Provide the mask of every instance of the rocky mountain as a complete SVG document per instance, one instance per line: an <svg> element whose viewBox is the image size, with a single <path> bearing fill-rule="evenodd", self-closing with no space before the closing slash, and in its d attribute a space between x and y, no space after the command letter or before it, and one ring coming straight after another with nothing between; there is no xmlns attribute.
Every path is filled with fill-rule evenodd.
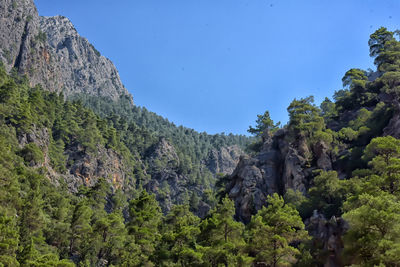
<svg viewBox="0 0 400 267"><path fill-rule="evenodd" d="M116 69L112 62L100 54L87 39L79 35L71 22L66 18L61 16L49 17L43 17L39 16L33 0L5 0L0 2L0 58L9 72L14 67L20 74L27 75L32 85L41 84L44 89L61 93L68 97L77 93L83 93L98 96L105 96L117 101L121 97L127 97L132 103L132 97L123 85Z"/></svg>
<svg viewBox="0 0 400 267"><path fill-rule="evenodd" d="M257 212L267 205L268 197L276 193L282 196L287 196L295 192L308 199L306 205L297 196L292 204L297 205L302 214L307 230L313 238L313 245L328 256L322 260L326 266L343 266L343 237L350 228L347 221L337 216L342 213L338 207L333 208L334 197L327 195L335 186L325 179L320 185L316 178L321 179L320 173L330 176L338 184L348 182L355 175L357 180L364 175L356 172L366 172L377 163L369 162L368 148L370 141L377 137L399 137L399 117L400 111L397 76L393 80L395 72L382 73L372 72L368 78L366 72L352 68L346 75L360 74L360 78L352 76L353 88L342 90L349 93L341 97L336 93L336 103L326 100L321 105L321 109L315 106L312 98L295 99L288 108L290 119L289 123L272 134L267 125L260 141L260 148L254 156L242 156L236 168L227 180L225 191L235 203L236 219L248 224ZM380 144L376 150L387 151L396 150L392 144ZM324 200L333 209L326 213L320 205ZM325 195L312 195L322 187L326 188ZM359 101L368 95L369 101ZM355 190L351 187L342 190Z"/></svg>
<svg viewBox="0 0 400 267"><path fill-rule="evenodd" d="M212 149L209 153L206 165L211 172L215 174L217 173L226 174L231 174L234 170L239 161L240 156L243 154L243 150L236 145L232 145L234 146L222 147L219 149Z"/></svg>
<svg viewBox="0 0 400 267"><path fill-rule="evenodd" d="M236 166L240 155L244 153L235 140L235 135L227 136L200 134L183 127L177 127L164 118L133 105L132 96L123 85L116 69L112 62L100 54L90 42L79 34L69 19L63 16L47 17L39 16L33 0L0 0L0 58L6 70L16 76L26 76L31 86L41 85L44 90L61 94L67 99L80 101L106 120L108 124L115 126L129 150L127 153L102 143L92 144L96 147L89 151L81 141L73 139L63 140L62 155L66 164L57 169L52 166L50 152L54 142L56 129L46 126L35 125L31 131L19 133L18 139L20 148L32 143L38 146L44 154L44 162L38 165L46 168L48 177L55 184L65 184L70 192L77 192L80 186L93 187L102 176L109 182L114 192L119 188L130 197L132 190L143 187L156 194L163 211L167 212L173 204L184 203L194 199L198 208L198 215L204 216L210 208L210 200L206 200L204 192L214 187L216 173L230 174ZM73 111L69 116L81 116ZM245 144L247 138L239 137ZM67 106L67 109L80 107ZM103 127L98 125L97 130Z"/></svg>
<svg viewBox="0 0 400 267"><path fill-rule="evenodd" d="M327 145L321 140L313 145L312 151L309 150L305 139L299 139L294 142L289 142L287 137L288 133L288 129L280 129L273 135L266 134L263 139L263 145L260 152L253 157L247 156L242 156L236 168L230 177L230 182L227 186L227 191L230 197L235 200L237 215L238 219L245 222L249 222L252 214L264 206L268 195L275 193L282 195L289 189L306 193L309 186L313 170L319 169L326 170L332 170L332 160L330 152ZM309 161L306 157L311 153L315 157L313 165L309 165Z"/></svg>
<svg viewBox="0 0 400 267"><path fill-rule="evenodd" d="M195 261L200 266L218 265L235 266L290 266L338 266L357 264L361 266L392 266L399 261L400 187L400 118L399 90L400 70L400 42L384 27L371 35L370 48L378 70L374 72L351 68L343 78L344 89L335 92L334 101L326 99L317 107L312 96L294 100L287 109L290 117L288 124L279 129L267 113L258 116L257 125L253 130L258 138L222 134L210 135L179 126L145 109L133 105L132 97L124 87L113 64L99 53L85 38L81 37L68 19L61 16L40 18L32 0L2 0L0 4L0 57L4 65L0 67L0 191L0 263L8 266L53 264L104 266L156 266L177 264L189 266ZM251 141L257 141L250 146L254 151L248 156L242 151Z"/></svg>
<svg viewBox="0 0 400 267"><path fill-rule="evenodd" d="M55 169L51 162L51 131L47 128L40 128L34 127L30 132L19 135L18 144L22 148L29 144L36 144L39 149L43 152L43 162L38 163L32 162L34 167L44 167L48 177L55 185L65 184L69 191L76 193L80 186L92 187L97 183L100 177L106 178L114 191L120 189L125 191L132 188L133 176L133 169L123 158L119 153L112 149L108 149L103 145L97 144L94 153L90 153L78 142L73 142L66 147L63 154L67 163L65 167L69 171L60 171Z"/></svg>
<svg viewBox="0 0 400 267"><path fill-rule="evenodd" d="M150 167L149 172L152 178L145 186L146 190L149 192L155 193L162 209L165 212L169 211L174 203L197 202L192 204L196 207L194 211L197 216L202 217L206 216L211 207L206 201L204 193L209 187L205 181L200 183L194 181L192 175L184 174L180 169L180 164L186 164L180 161L176 150L166 139L161 138L154 146L150 148L146 159ZM209 165L202 166L203 170L207 167L212 175L221 174L230 174L233 170L233 166L236 166L240 156L244 153L238 146L230 146L211 150L206 160ZM206 175L205 171L202 175Z"/></svg>
<svg viewBox="0 0 400 267"><path fill-rule="evenodd" d="M317 170L332 171L333 158L328 147L322 140L315 143L310 151L305 139L301 138L291 143L288 138L289 132L287 129L281 129L271 136L268 132L263 137L263 144L260 152L253 157L247 156L242 156L236 168L230 177L229 182L226 187L226 191L230 198L234 200L236 211L236 218L241 221L249 223L253 215L259 210L267 204L267 198L275 193L283 196L289 189L300 192L305 195L312 184L313 175L313 171ZM306 228L312 236L322 244L322 249L326 251L330 256L326 264L332 264L326 266L341 266L339 256L342 250L342 242L341 237L346 230L348 226L341 218L338 219L334 217L327 219L315 209L313 216L306 220ZM314 159L311 165L308 158L310 153Z"/></svg>

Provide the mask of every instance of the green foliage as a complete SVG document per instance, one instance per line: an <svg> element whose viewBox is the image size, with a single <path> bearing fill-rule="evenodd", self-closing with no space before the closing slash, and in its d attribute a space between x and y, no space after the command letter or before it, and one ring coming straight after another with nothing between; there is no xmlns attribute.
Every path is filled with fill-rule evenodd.
<svg viewBox="0 0 400 267"><path fill-rule="evenodd" d="M260 136L265 132L270 132L272 133L278 129L279 129L280 122L276 123L274 123L272 119L270 117L269 111L264 111L266 112L262 115L257 115L256 125L255 127L249 126L248 132L255 135L259 137Z"/></svg>
<svg viewBox="0 0 400 267"><path fill-rule="evenodd" d="M313 136L313 132L321 131L325 128L324 119L320 116L321 112L319 108L314 105L314 99L312 95L308 97L297 100L295 98L291 103L287 109L289 114L290 121L289 122L289 127L297 137L300 135L309 137Z"/></svg>
<svg viewBox="0 0 400 267"><path fill-rule="evenodd" d="M341 212L340 211L344 197L345 192L344 191L342 183L338 178L336 171L321 171L313 180L313 186L311 186L308 192L309 198L310 203L313 210L317 210L321 213L325 215L326 218L330 218L334 215L339 216Z"/></svg>
<svg viewBox="0 0 400 267"><path fill-rule="evenodd" d="M336 104L326 97L320 106L321 112L321 114L324 119L326 123L328 123L336 118L338 114L336 108Z"/></svg>
<svg viewBox="0 0 400 267"><path fill-rule="evenodd" d="M370 40L369 38L368 44L370 48L370 55L371 57L375 57L379 55L384 49L385 43L386 43L393 40L394 39L393 34L395 33L388 31L385 27L381 27L376 31L370 35Z"/></svg>
<svg viewBox="0 0 400 267"><path fill-rule="evenodd" d="M159 246L156 251L158 266L167 266L166 262L170 262L174 264L178 264L181 266L200 266L203 264L202 255L198 250L199 246L195 243L200 232L199 223L200 225L200 218L192 214L189 210L188 206L184 205L175 205L164 219L162 225L162 239Z"/></svg>
<svg viewBox="0 0 400 267"><path fill-rule="evenodd" d="M244 226L241 222L236 222L233 217L235 213L233 201L228 198L224 198L220 204L212 211L210 217L203 221L200 226L201 230L200 243L203 247L201 251L203 254L203 259L205 263L209 263L205 266L217 266L221 265L228 266L248 266L251 261L251 258L245 254Z"/></svg>
<svg viewBox="0 0 400 267"><path fill-rule="evenodd" d="M387 165L392 157L399 157L400 155L400 140L395 138L391 136L387 136L385 137L378 137L373 139L367 146L365 152L365 157L369 158L370 159L374 157L382 157Z"/></svg>
<svg viewBox="0 0 400 267"><path fill-rule="evenodd" d="M154 196L149 194L145 191L142 191L139 197L130 201L129 206L129 212L130 220L127 225L128 234L132 236L134 241L138 245L140 252L140 260L141 265L152 265L150 258L154 252L157 245L161 237L159 233L158 228L161 222L161 211Z"/></svg>
<svg viewBox="0 0 400 267"><path fill-rule="evenodd" d="M56 140L58 141L51 140L48 150L49 155L51 164L54 169L60 173L64 173L66 170L66 156L63 154L64 152L65 145L62 139Z"/></svg>
<svg viewBox="0 0 400 267"><path fill-rule="evenodd" d="M378 196L374 196L367 194L361 194L358 198L357 205L350 207L348 204L344 207L348 210L343 216L350 224L350 229L346 236L347 253L357 257L356 259L366 266L371 266L383 263L388 266L392 266L399 262L396 255L398 251L400 239L400 231L399 227L400 221L400 204L394 196L385 193Z"/></svg>
<svg viewBox="0 0 400 267"><path fill-rule="evenodd" d="M191 188L196 188L197 192L212 190L216 180L213 174L204 165L209 159L210 152L227 146L236 145L244 149L255 139L243 135L221 134L210 135L204 132L199 133L191 129L176 125L148 110L137 106L132 106L130 97L122 97L116 102L106 98L96 97L80 94L72 97L93 110L105 120L97 124L106 142L106 146L120 151L125 158L131 158L131 163L135 168L134 174L136 179L134 187L141 188L149 182L151 177L157 176L166 170L172 169L178 173L187 177ZM150 152L161 140L165 140L174 147L179 159L174 162L170 162L169 158L155 158L149 157ZM192 193L186 190L180 193L179 197L173 200L173 204L180 204L190 200ZM165 200L169 190L168 185L163 184L157 194L158 200ZM200 193L198 198L205 199L204 195ZM93 139L89 139L89 144L95 144ZM59 134L57 131L54 138L56 141ZM149 175L144 175L143 167ZM88 146L91 151L97 148ZM75 128L72 124L69 128ZM64 137L64 143L68 143ZM141 162L145 163L145 168ZM136 160L140 157L141 161ZM206 203L212 206L212 203Z"/></svg>
<svg viewBox="0 0 400 267"><path fill-rule="evenodd" d="M377 66L378 70L382 72L395 71L399 71L400 57L400 44L394 37L394 32L389 31L385 28L381 27L370 36L369 44L370 48L370 56L375 58L374 62Z"/></svg>
<svg viewBox="0 0 400 267"><path fill-rule="evenodd" d="M19 234L16 219L12 217L9 217L4 215L0 215L0 264L3 264L5 266L20 266L16 258L16 254L18 249L19 238Z"/></svg>
<svg viewBox="0 0 400 267"><path fill-rule="evenodd" d="M34 143L30 143L24 146L24 147L19 153L24 159L27 164L31 164L35 165L40 164L44 162L44 155L41 149Z"/></svg>
<svg viewBox="0 0 400 267"><path fill-rule="evenodd" d="M288 189L284 195L283 197L286 204L291 206L297 210L302 218L305 219L310 217L313 211L312 208L313 208L311 203L309 199L300 191L291 189Z"/></svg>
<svg viewBox="0 0 400 267"><path fill-rule="evenodd" d="M304 229L304 225L296 209L289 205L285 205L283 198L279 196L275 193L273 196L268 196L268 203L267 207L263 207L256 215L252 217L251 221L248 227L249 235L248 247L251 255L255 257L255 262L262 262L268 266L286 266L296 262L296 256L301 252L292 244L302 241L307 240L308 236Z"/></svg>
<svg viewBox="0 0 400 267"><path fill-rule="evenodd" d="M400 141L390 136L374 138L366 148L364 158L369 161L371 169L354 172L355 177L347 182L348 197L343 206L345 212L342 216L350 223L350 229L345 237L345 253L352 256L352 262L356 262L368 266L383 264L387 266L394 266L398 261L397 255L400 242L400 232L398 226L400 223L400 205L398 192L400 183Z"/></svg>

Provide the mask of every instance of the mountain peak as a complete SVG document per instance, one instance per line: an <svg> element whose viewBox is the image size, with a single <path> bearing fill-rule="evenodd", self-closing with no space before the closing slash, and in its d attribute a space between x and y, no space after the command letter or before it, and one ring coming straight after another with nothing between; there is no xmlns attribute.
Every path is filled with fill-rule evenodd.
<svg viewBox="0 0 400 267"><path fill-rule="evenodd" d="M44 17L39 16L33 1L1 1L0 6L0 18L3 22L0 26L0 57L8 71L15 67L20 74L27 75L33 85L41 84L43 88L50 91L61 92L67 97L82 93L96 96L107 97L116 102L121 97L129 97L133 105L132 97L121 81L117 69L110 60L100 54L87 39L79 35L71 21L64 16Z"/></svg>

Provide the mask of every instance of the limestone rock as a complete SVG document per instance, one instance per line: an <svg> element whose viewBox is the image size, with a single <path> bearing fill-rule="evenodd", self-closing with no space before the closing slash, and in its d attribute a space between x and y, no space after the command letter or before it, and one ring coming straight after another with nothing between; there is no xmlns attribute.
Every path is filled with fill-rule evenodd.
<svg viewBox="0 0 400 267"><path fill-rule="evenodd" d="M313 150L316 156L317 160L317 162L316 163L318 168L326 171L328 170L332 170L332 161L329 155L329 147L323 141L319 141L315 144L314 145Z"/></svg>
<svg viewBox="0 0 400 267"><path fill-rule="evenodd" d="M400 103L398 100L394 100L393 103L394 108L394 112L393 115L388 124L384 129L383 131L385 136L390 135L396 138L400 138Z"/></svg>
<svg viewBox="0 0 400 267"><path fill-rule="evenodd" d="M120 155L111 149L108 149L101 145L97 145L95 152L89 153L78 143L73 142L66 147L64 153L66 157L66 165L67 171L64 173L59 173L52 168L49 154L50 136L50 131L46 128L38 128L35 126L30 132L19 136L19 143L21 148L25 145L32 142L36 144L44 153L44 163L40 167L45 167L47 177L55 184L58 185L65 182L70 192L77 192L80 185L84 185L90 187L95 185L99 178L105 178L110 184L113 191L120 189L126 191L134 187L133 173L131 168Z"/></svg>
<svg viewBox="0 0 400 267"><path fill-rule="evenodd" d="M327 145L322 142L317 142L311 150L307 144L305 139L300 138L289 143L286 129L280 129L272 136L264 136L261 151L253 157L241 157L241 158L236 168L230 177L230 181L226 187L226 191L231 199L235 200L236 214L236 218L244 222L248 222L253 214L254 214L266 204L267 196L276 193L282 195L289 189L295 190L305 193L309 187L312 176L312 171L316 169L332 170L332 163Z"/></svg>
<svg viewBox="0 0 400 267"><path fill-rule="evenodd" d="M186 175L181 173L179 166L180 161L174 146L168 142L165 138L160 138L159 142L152 147L148 153L147 160L149 167L149 172L151 179L143 186L147 191L155 194L163 212L167 213L174 204L183 204L189 201L191 194L196 194L201 198L204 192L203 188L200 184L191 183L189 177ZM198 208L194 213L200 217L204 217L208 213L210 206L200 199Z"/></svg>
<svg viewBox="0 0 400 267"><path fill-rule="evenodd" d="M247 223L250 219L252 214L266 204L266 197L270 194L281 191L279 181L280 173L281 155L278 147L277 146L279 138L272 142L276 144L269 143L270 149L260 152L257 156L252 158L244 156L240 158L240 160L236 168L230 177L230 182L226 187L229 197L235 201L236 213L236 218Z"/></svg>
<svg viewBox="0 0 400 267"><path fill-rule="evenodd" d="M115 101L122 97L128 97L132 102L132 97L123 85L116 69L112 62L103 56L90 44L86 38L80 36L70 21L66 18L61 16L51 17L40 17L32 0L5 0L0 2L0 58L9 72L13 67L21 74L27 75L32 85L41 84L43 88L50 91L61 92L68 97L80 93L90 94L97 96L108 97Z"/></svg>
<svg viewBox="0 0 400 267"><path fill-rule="evenodd" d="M219 149L214 149L210 151L206 164L209 170L214 174L219 173L226 174L230 174L233 172L239 161L240 156L244 154L244 153L238 146L234 145L235 146L222 147Z"/></svg>
<svg viewBox="0 0 400 267"><path fill-rule="evenodd" d="M341 261L341 253L343 249L343 243L342 238L343 234L347 231L349 227L348 223L341 218L336 218L334 215L329 221L321 214L316 211L314 211L313 215L305 221L306 229L310 235L314 237L313 241L314 243L313 247L322 249L327 251L327 255L324 261L324 267L339 267L344 265Z"/></svg>

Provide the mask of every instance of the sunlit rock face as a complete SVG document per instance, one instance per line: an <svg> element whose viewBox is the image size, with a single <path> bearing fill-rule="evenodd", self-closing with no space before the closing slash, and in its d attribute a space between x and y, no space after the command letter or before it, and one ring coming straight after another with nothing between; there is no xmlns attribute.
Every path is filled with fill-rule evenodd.
<svg viewBox="0 0 400 267"><path fill-rule="evenodd" d="M97 96L108 97L115 101L122 97L128 97L132 102L132 97L123 85L116 69L112 62L103 56L89 43L87 39L79 35L71 22L66 18L61 16L49 17L40 17L32 0L6 0L0 2L0 57L9 72L13 67L21 74L26 74L32 85L40 84L45 90L60 92L68 97L78 93L83 93Z"/></svg>

